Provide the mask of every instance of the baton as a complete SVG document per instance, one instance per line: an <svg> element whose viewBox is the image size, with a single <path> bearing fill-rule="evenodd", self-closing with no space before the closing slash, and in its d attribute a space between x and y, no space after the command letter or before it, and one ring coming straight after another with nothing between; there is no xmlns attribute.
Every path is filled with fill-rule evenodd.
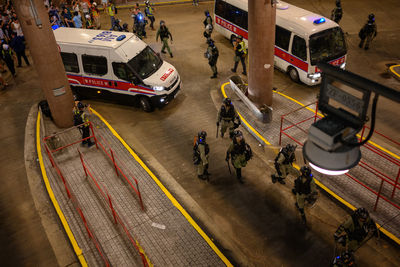
<svg viewBox="0 0 400 267"><path fill-rule="evenodd" d="M229 171L230 175L231 173L231 172L229 160L228 159L227 163Z"/></svg>

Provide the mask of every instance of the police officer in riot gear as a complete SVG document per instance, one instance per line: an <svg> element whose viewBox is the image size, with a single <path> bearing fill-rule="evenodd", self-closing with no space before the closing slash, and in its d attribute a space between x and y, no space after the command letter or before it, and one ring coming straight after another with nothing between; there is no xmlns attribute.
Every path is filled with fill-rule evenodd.
<svg viewBox="0 0 400 267"><path fill-rule="evenodd" d="M89 115L85 109L85 105L81 102L79 101L77 102L76 103L76 107L74 107L73 112L74 118L73 116L74 122L74 126L79 126L78 128L82 134L82 146L88 143L88 147L91 147L94 143L88 138L90 135Z"/></svg>
<svg viewBox="0 0 400 267"><path fill-rule="evenodd" d="M231 138L234 131L240 124L240 120L230 99L231 98L225 98L217 116L217 126L218 128L221 124L221 134L220 132L221 137L224 137L224 135L227 129L229 129L229 133Z"/></svg>
<svg viewBox="0 0 400 267"><path fill-rule="evenodd" d="M336 21L334 22L339 23L342 17L343 13L343 11L341 6L341 2L340 0L336 0L336 7L332 10L331 15L331 20Z"/></svg>
<svg viewBox="0 0 400 267"><path fill-rule="evenodd" d="M212 71L213 71L213 76L209 77L212 78L210 79L217 78L217 74L218 74L216 65L219 56L219 52L212 39L209 39L207 40L208 46L207 50L205 54Z"/></svg>
<svg viewBox="0 0 400 267"><path fill-rule="evenodd" d="M234 60L235 63L234 68L231 69L231 71L235 73L237 69L239 62L239 60L242 64L243 70L242 74L245 75L247 75L245 60L247 53L246 46L242 36L239 36L233 40L233 44L235 53Z"/></svg>
<svg viewBox="0 0 400 267"><path fill-rule="evenodd" d="M272 181L274 184L277 181L282 184L286 184L285 183L284 179L286 178L288 174L292 174L296 176L300 175L299 171L292 166L293 162L294 160L295 162L295 153L296 147L295 145L287 144L286 147L281 148L281 149L276 157L274 162L276 170L277 173L271 175Z"/></svg>
<svg viewBox="0 0 400 267"><path fill-rule="evenodd" d="M206 25L211 25L212 27L213 20L212 22L212 17L210 15L208 10L205 10L205 17L206 17L203 22L205 28L206 27L208 26Z"/></svg>
<svg viewBox="0 0 400 267"><path fill-rule="evenodd" d="M361 49L364 45L364 41L365 42L365 46L364 49L367 50L369 49L369 46L371 42L377 35L377 27L375 22L375 18L374 14L369 14L367 23L366 23L360 31L359 33L360 41L359 46Z"/></svg>
<svg viewBox="0 0 400 267"><path fill-rule="evenodd" d="M306 221L306 217L304 211L305 201L308 201L310 203L315 203L315 195L317 194L316 187L310 167L304 166L300 168L301 175L294 181L294 189L291 191L296 194L296 206L301 214L302 220L305 225Z"/></svg>
<svg viewBox="0 0 400 267"><path fill-rule="evenodd" d="M200 131L198 134L197 139L194 145L194 164L197 165L197 170L198 178L204 180L208 180L209 178L210 173L208 172L209 160L208 162L209 156L209 146L206 142L206 138L207 134L206 131Z"/></svg>
<svg viewBox="0 0 400 267"><path fill-rule="evenodd" d="M364 208L357 208L354 212L346 221L339 226L334 235L335 241L339 243L345 247L347 251L351 252L355 252L364 242L364 240L368 241L368 239L374 235L378 235L378 230L374 221L370 217L368 211Z"/></svg>
<svg viewBox="0 0 400 267"><path fill-rule="evenodd" d="M252 155L252 152L250 147L245 141L242 132L239 130L235 130L233 135L232 142L229 147L226 154L226 160L229 165L229 160L231 157L231 162L234 167L236 171L236 175L239 182L243 184L244 182L242 178L241 169L247 165L247 161L251 159Z"/></svg>
<svg viewBox="0 0 400 267"><path fill-rule="evenodd" d="M164 21L162 19L160 22L160 27L156 35L156 41L158 41L158 37L160 36L160 38L163 44L161 51L161 53L167 53L165 52L165 48L167 49L172 59L173 55L168 44L168 39L171 38L171 44L173 40L173 39L171 34L166 26Z"/></svg>

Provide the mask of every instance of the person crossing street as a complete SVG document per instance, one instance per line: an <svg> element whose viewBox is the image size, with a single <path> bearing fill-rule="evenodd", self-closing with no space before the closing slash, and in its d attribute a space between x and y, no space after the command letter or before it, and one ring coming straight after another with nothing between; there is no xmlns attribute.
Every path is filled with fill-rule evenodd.
<svg viewBox="0 0 400 267"><path fill-rule="evenodd" d="M166 26L164 21L162 19L160 22L160 27L156 35L156 41L158 41L158 37L160 36L160 38L163 44L161 51L161 53L166 53L165 50L166 49L167 49L172 59L173 55L168 44L168 39L171 38L171 45L173 40L173 39L171 34L169 30Z"/></svg>
<svg viewBox="0 0 400 267"><path fill-rule="evenodd" d="M229 165L229 161L231 158L231 162L234 167L236 172L236 176L240 183L243 184L244 182L241 171L243 167L246 167L247 163L252 157L252 152L250 147L245 141L242 132L239 130L235 130L233 135L232 142L229 147L226 154L226 160Z"/></svg>
<svg viewBox="0 0 400 267"><path fill-rule="evenodd" d="M229 129L229 133L231 139L233 134L233 133L236 128L238 128L241 123L240 120L239 116L238 116L232 103L230 98L225 98L218 113L217 118L217 129L220 125L221 127L220 132L220 136L223 138L226 131Z"/></svg>
<svg viewBox="0 0 400 267"><path fill-rule="evenodd" d="M285 179L289 173L296 176L300 175L299 171L292 166L294 165L292 165L295 160L295 154L296 146L287 143L286 147L281 148L278 154L275 159L275 162L274 162L276 170L276 174L271 174L272 182L275 183L277 181L282 184L285 184L284 178Z"/></svg>

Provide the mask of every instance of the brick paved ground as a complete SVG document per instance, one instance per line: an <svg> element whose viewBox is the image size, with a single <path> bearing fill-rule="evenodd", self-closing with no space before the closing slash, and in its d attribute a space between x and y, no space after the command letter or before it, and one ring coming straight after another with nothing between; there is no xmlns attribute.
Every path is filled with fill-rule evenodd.
<svg viewBox="0 0 400 267"><path fill-rule="evenodd" d="M400 236L400 215L392 220L392 218L399 214L400 210L382 199L379 200L377 211L372 211L376 201L376 195L346 175L334 176L323 175L314 171L316 178L334 192L356 207L364 207L371 211L373 217L379 224L388 223L383 227L399 238ZM240 100L231 89L229 85L224 87L228 97L231 97L236 108L249 123L253 127L268 141L274 146L279 146L279 137L281 120L281 116L299 108L300 105L276 93L273 94L273 121L267 125L260 122L250 113L245 105ZM362 160L393 179L395 179L400 167L398 167L362 146ZM357 166L350 170L349 174L356 178L375 191L378 192L382 180L361 166ZM294 127L286 131L291 136L303 144L307 138L307 130L314 121L310 120L298 126L304 130ZM382 188L382 195L400 207L400 192L397 192L393 198L391 198L393 187L385 181ZM297 123L314 115L312 112L306 109L302 109L286 117L287 120ZM295 143L286 136L282 136L282 144ZM282 127L287 127L291 123L285 122ZM390 149L397 153L396 148L392 146ZM315 110L315 104L308 106ZM301 164L301 159L298 163ZM279 109L274 107L280 107Z"/></svg>
<svg viewBox="0 0 400 267"><path fill-rule="evenodd" d="M86 179L77 149L83 153L85 162L102 190L108 192L112 199L114 207L128 228L132 236L137 239L152 263L157 266L220 266L224 264L206 242L165 195L148 174L134 159L120 142L102 122L95 116L91 114L91 119L96 127L96 135L106 147L112 147L123 172L127 174L129 181L134 184L133 177L137 178L142 195L145 211L141 210L137 195L133 191L123 177L118 177L111 162L101 149L97 150L95 146L90 148L82 147L78 144L54 153L56 159L91 228L99 241L111 264L115 266L141 266L141 260L134 248L130 245L120 227L113 224L113 217L100 191L90 177ZM44 155L46 170L56 197L79 244L83 251L84 256L91 266L101 265L101 260L93 244L89 239L82 222L72 204L67 198L63 184L52 167L46 155ZM59 134L60 143L64 145L80 139L79 132L75 130ZM45 118L44 123L47 135L55 131L54 125ZM153 226L155 222L159 227Z"/></svg>

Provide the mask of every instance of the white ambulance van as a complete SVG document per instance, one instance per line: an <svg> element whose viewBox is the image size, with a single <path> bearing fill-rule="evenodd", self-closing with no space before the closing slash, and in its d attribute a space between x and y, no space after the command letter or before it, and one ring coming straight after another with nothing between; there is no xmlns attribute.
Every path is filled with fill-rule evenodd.
<svg viewBox="0 0 400 267"><path fill-rule="evenodd" d="M175 67L161 59L159 55L133 33L71 28L60 27L53 31L58 45L71 88L78 97L99 97L115 101L120 101L139 105L145 111L150 112L156 107L162 107L175 98L181 87L181 79Z"/></svg>

